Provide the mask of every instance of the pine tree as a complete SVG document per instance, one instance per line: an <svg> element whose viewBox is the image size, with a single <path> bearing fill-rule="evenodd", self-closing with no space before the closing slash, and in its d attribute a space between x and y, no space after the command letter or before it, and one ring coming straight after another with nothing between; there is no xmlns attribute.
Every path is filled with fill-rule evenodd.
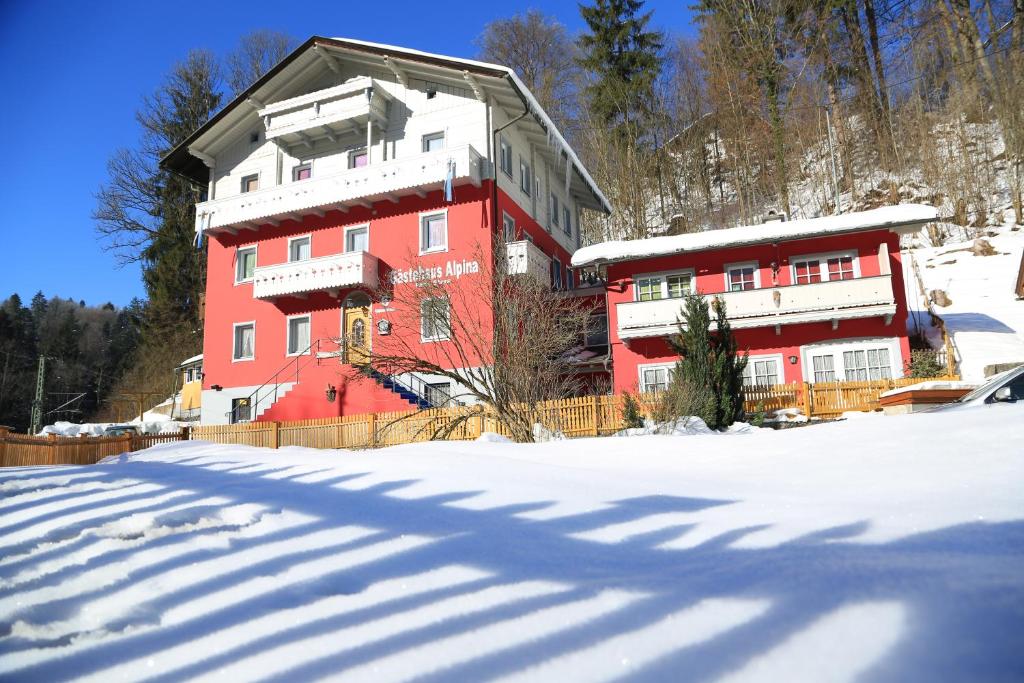
<svg viewBox="0 0 1024 683"><path fill-rule="evenodd" d="M593 6L581 5L580 12L590 32L579 37L578 45L582 53L579 64L593 74L594 80L586 88L590 106L599 120L609 127L636 126L650 113L648 104L653 98L653 86L660 73L662 60L659 53L663 46L662 33L645 30L652 13L640 14L644 0L597 0Z"/></svg>
<svg viewBox="0 0 1024 683"><path fill-rule="evenodd" d="M743 385L743 374L747 361L747 354L739 355L737 344L726 315L726 308L723 301L716 298L713 305L715 312L715 332L711 332L711 307L706 299L698 294L685 295L678 325L679 333L669 339L670 346L680 357L676 365L674 383L681 384L684 393L690 401L696 414L712 429L724 429L743 417L744 408Z"/></svg>

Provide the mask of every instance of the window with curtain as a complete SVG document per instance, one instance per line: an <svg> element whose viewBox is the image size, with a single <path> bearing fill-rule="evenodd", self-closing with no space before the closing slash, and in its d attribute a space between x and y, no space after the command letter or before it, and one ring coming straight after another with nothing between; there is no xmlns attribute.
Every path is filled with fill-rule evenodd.
<svg viewBox="0 0 1024 683"><path fill-rule="evenodd" d="M256 247L249 247L247 248L239 249L236 254L236 282L243 282L253 280L256 260Z"/></svg>
<svg viewBox="0 0 1024 683"><path fill-rule="evenodd" d="M794 261L794 267L796 284L805 284L819 282L821 281L821 274L819 260L814 260Z"/></svg>
<svg viewBox="0 0 1024 683"><path fill-rule="evenodd" d="M421 217L421 237L420 252L439 251L443 251L447 249L447 239L446 214L434 214Z"/></svg>
<svg viewBox="0 0 1024 683"><path fill-rule="evenodd" d="M250 359L254 358L254 323L235 326L234 331L234 346L233 359L237 360Z"/></svg>
<svg viewBox="0 0 1024 683"><path fill-rule="evenodd" d="M827 264L829 280L842 280L853 279L854 275L852 256L840 256L842 257L828 258Z"/></svg>
<svg viewBox="0 0 1024 683"><path fill-rule="evenodd" d="M363 227L359 228L354 228L346 231L346 252L368 251L368 228Z"/></svg>
<svg viewBox="0 0 1024 683"><path fill-rule="evenodd" d="M755 289L755 266L740 266L731 268L728 271L729 291L742 291Z"/></svg>
<svg viewBox="0 0 1024 683"><path fill-rule="evenodd" d="M778 359L765 359L759 360L752 357L743 371L744 385L749 386L772 386L781 383L779 375Z"/></svg>
<svg viewBox="0 0 1024 683"><path fill-rule="evenodd" d="M422 300L421 305L421 335L423 340L428 341L443 340L450 338L450 312L448 303L444 298L432 297Z"/></svg>
<svg viewBox="0 0 1024 683"><path fill-rule="evenodd" d="M812 356L812 363L814 378L814 382L832 382L836 381L836 376L834 364L834 357L829 354Z"/></svg>
<svg viewBox="0 0 1024 683"><path fill-rule="evenodd" d="M641 391L646 392L665 391L671 382L672 376L672 367L664 366L666 367L641 368Z"/></svg>
<svg viewBox="0 0 1024 683"><path fill-rule="evenodd" d="M295 355L306 353L310 346L310 319L308 315L303 317L291 318L288 321L288 328L287 351L288 355Z"/></svg>
<svg viewBox="0 0 1024 683"><path fill-rule="evenodd" d="M310 259L311 255L311 239L309 236L294 239L289 242L289 261L292 262L304 261Z"/></svg>

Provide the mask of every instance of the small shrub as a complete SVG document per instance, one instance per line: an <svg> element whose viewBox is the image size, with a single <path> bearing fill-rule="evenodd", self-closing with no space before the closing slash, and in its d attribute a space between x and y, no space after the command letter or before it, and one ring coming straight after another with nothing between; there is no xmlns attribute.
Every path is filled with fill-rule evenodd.
<svg viewBox="0 0 1024 683"><path fill-rule="evenodd" d="M762 427L766 418L766 413L763 400L757 403L755 412L747 414L747 422L751 425L759 428Z"/></svg>
<svg viewBox="0 0 1024 683"><path fill-rule="evenodd" d="M638 402L632 394L625 392L624 397L623 413L622 420L624 429L639 428L644 427L644 419Z"/></svg>
<svg viewBox="0 0 1024 683"><path fill-rule="evenodd" d="M906 374L913 378L925 378L942 376L946 374L946 370L937 359L935 351L927 350L912 350L910 359L906 365Z"/></svg>

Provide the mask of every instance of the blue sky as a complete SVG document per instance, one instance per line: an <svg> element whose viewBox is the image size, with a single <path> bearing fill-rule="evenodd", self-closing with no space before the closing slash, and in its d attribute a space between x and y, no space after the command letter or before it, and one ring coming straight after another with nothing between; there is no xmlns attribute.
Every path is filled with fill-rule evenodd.
<svg viewBox="0 0 1024 683"><path fill-rule="evenodd" d="M0 188L0 202L5 214L0 230L7 250L0 271L0 300L17 291L26 301L39 289L46 294L122 305L144 293L137 265L119 268L114 256L102 249L91 218L95 194L106 178L105 164L113 149L133 145L138 136L134 115L142 96L153 91L173 64L196 46L222 54L229 52L242 34L264 28L281 31L303 40L313 34L359 38L463 57L475 56L473 41L487 22L536 7L558 18L573 34L583 29L576 1L535 2L430 2L403 0L364 3L308 0L299 4L253 0L246 2L48 2L0 0L0 92L5 93L0 119L9 158ZM647 8L654 11L653 25L674 34L693 33L687 0L647 0ZM444 30L426 30L441 24Z"/></svg>

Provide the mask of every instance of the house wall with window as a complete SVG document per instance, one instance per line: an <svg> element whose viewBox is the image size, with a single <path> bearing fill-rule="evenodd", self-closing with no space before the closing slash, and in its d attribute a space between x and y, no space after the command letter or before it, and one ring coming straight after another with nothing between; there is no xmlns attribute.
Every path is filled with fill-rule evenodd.
<svg viewBox="0 0 1024 683"><path fill-rule="evenodd" d="M750 353L749 384L767 384L889 377L901 377L910 352L906 328L907 313L898 236L884 229L734 248L715 249L611 263L607 266L609 323L616 390L643 390L666 381L677 359L667 340L672 331L624 339L619 336L621 304L679 298L684 290L710 295L730 292L771 289L785 299L814 283L858 279L890 281L895 313L832 321L825 312L815 321L774 325L769 314L754 326L733 329L740 348ZM814 306L822 309L830 306L827 291ZM820 367L815 378L814 362Z"/></svg>

